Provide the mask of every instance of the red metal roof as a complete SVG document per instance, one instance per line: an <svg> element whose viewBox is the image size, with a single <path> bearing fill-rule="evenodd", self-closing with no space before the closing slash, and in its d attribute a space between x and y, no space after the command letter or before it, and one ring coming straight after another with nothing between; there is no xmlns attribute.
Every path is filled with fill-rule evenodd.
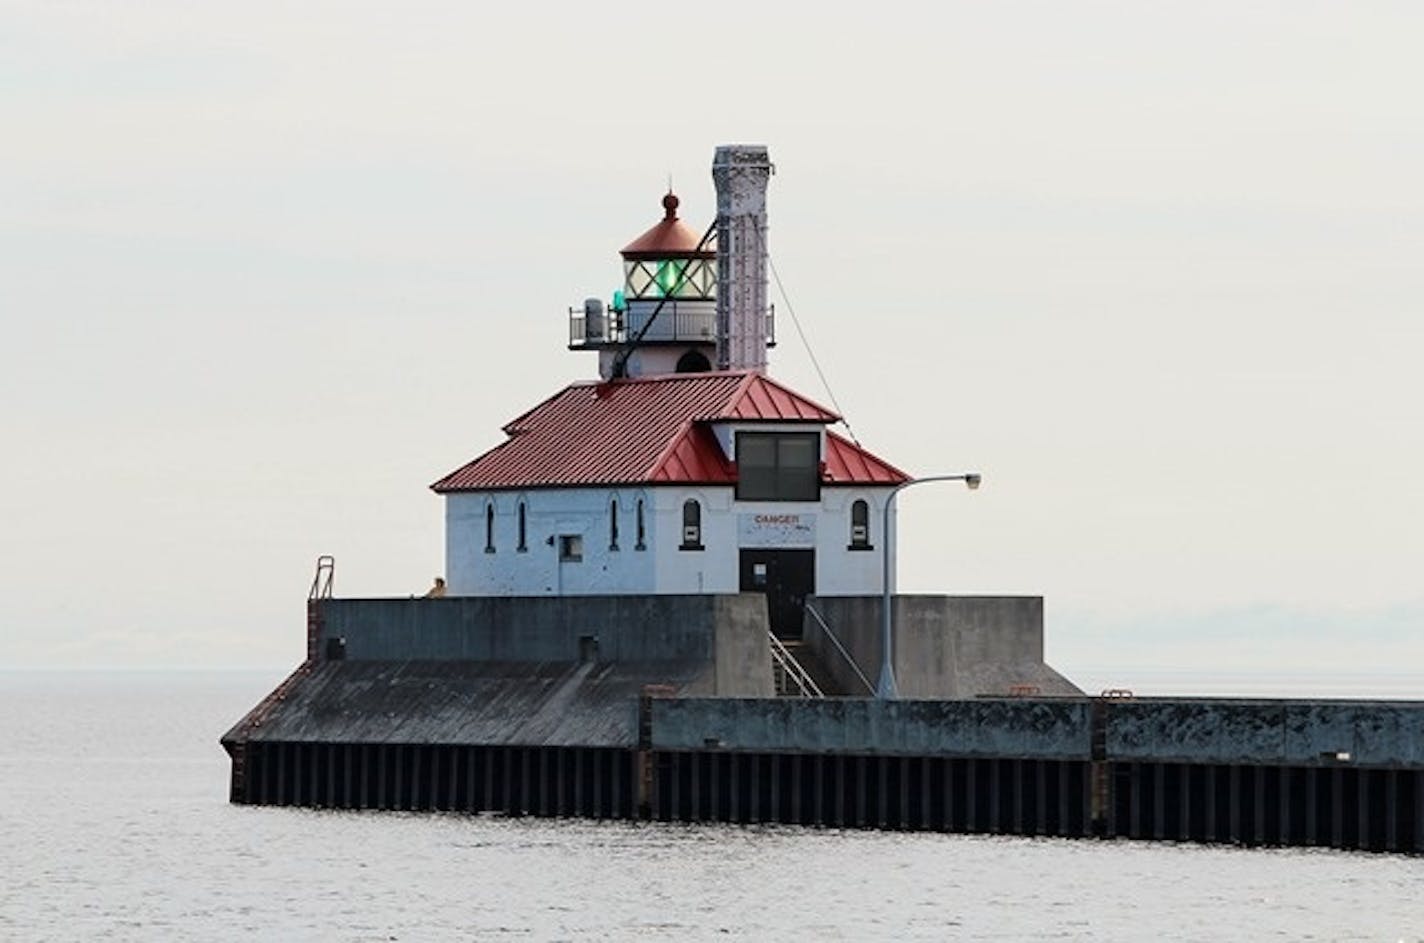
<svg viewBox="0 0 1424 943"><path fill-rule="evenodd" d="M680 200L670 192L663 197L662 203L665 213L664 219L622 249L620 254L626 259L636 260L643 259L692 258L715 258L715 237L710 238L699 251L700 235L675 215Z"/></svg>
<svg viewBox="0 0 1424 943"><path fill-rule="evenodd" d="M857 484L892 485L911 480L909 475L857 445L828 430L822 475L823 483L830 485Z"/></svg>
<svg viewBox="0 0 1424 943"><path fill-rule="evenodd" d="M661 483L689 483L730 484L736 481L735 465L729 462L711 430L706 424L692 424L675 438L656 463L648 480Z"/></svg>
<svg viewBox="0 0 1424 943"><path fill-rule="evenodd" d="M510 439L431 485L438 492L535 487L647 483L727 484L736 481L735 466L727 461L709 425L720 421L830 424L839 416L768 378L750 371L674 375L569 386L503 427ZM828 484L890 484L908 479L904 473L836 435L828 435L823 480Z"/></svg>
<svg viewBox="0 0 1424 943"><path fill-rule="evenodd" d="M823 423L833 423L841 420L839 415L761 374L744 373L745 379L735 398L717 416L699 417L721 421L807 421Z"/></svg>

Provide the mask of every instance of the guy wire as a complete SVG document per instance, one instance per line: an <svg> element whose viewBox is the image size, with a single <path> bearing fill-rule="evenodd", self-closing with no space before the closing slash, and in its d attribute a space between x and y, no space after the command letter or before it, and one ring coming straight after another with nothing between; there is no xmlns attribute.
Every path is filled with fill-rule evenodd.
<svg viewBox="0 0 1424 943"><path fill-rule="evenodd" d="M769 267L781 296L789 312L796 331L825 390L832 405L840 416L847 433L851 440L857 447L862 447L844 411L840 405L810 345L765 242L760 227L752 227L757 235L761 248L767 259Z"/></svg>

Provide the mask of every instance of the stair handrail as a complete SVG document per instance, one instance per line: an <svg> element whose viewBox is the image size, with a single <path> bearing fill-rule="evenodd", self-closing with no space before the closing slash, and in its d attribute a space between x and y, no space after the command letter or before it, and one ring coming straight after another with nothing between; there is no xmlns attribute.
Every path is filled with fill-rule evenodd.
<svg viewBox="0 0 1424 943"><path fill-rule="evenodd" d="M872 697L876 694L876 690L853 658L844 647L821 614L807 601L804 607L816 620L824 632Z"/></svg>
<svg viewBox="0 0 1424 943"><path fill-rule="evenodd" d="M803 697L825 698L825 695L799 662L773 633L768 632L774 661L796 683Z"/></svg>

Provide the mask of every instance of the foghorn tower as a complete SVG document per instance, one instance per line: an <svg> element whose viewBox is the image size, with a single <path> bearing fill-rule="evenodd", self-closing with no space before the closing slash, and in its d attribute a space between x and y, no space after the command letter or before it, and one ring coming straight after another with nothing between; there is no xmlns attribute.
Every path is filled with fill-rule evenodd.
<svg viewBox="0 0 1424 943"><path fill-rule="evenodd" d="M712 171L717 197L718 282L717 307L717 370L749 370L762 373L766 372L768 339L766 190L773 169L765 145L728 145L716 147Z"/></svg>

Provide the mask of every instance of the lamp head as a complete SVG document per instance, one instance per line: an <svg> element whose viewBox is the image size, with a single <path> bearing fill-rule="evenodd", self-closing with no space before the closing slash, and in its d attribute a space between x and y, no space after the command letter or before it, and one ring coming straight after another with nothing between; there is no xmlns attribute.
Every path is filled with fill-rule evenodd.
<svg viewBox="0 0 1424 943"><path fill-rule="evenodd" d="M966 474L964 479L968 490L977 490L981 484L982 478L980 474L976 473Z"/></svg>

